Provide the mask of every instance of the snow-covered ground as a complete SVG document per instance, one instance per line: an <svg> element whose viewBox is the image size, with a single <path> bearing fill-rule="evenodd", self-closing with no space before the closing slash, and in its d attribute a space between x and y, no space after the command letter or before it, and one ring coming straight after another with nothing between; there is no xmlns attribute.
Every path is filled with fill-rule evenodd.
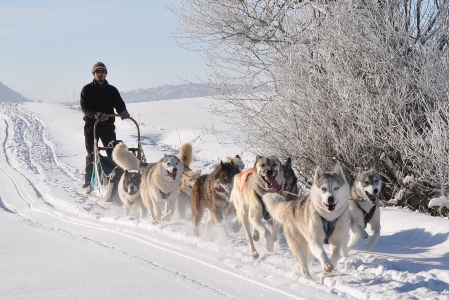
<svg viewBox="0 0 449 300"><path fill-rule="evenodd" d="M341 259L334 274L322 277L318 261L314 261L310 267L312 279L300 277L296 264L282 234L272 255L265 250L263 240L255 244L261 256L254 260L249 254L243 231L232 233L229 240L221 239L212 228L209 232L202 225L199 238L193 235L191 221L177 218L177 213L169 223L154 224L149 220L138 220L137 215L125 218L122 207L85 197L82 188L85 157L82 114L79 108L56 103L28 103L22 104L0 103L0 132L2 148L0 154L0 298L11 299L112 299L161 297L165 299L230 299L329 299L342 297L350 299L449 299L449 221L397 208L381 208L381 237L372 252L363 251L364 241L360 242L347 258ZM221 119L206 110L212 101L204 98L194 98L143 103L128 104L128 110L139 124L144 152L149 162L157 161L165 154L177 154L181 143L192 141L194 152L193 170L200 169L209 174L220 160L241 153L247 165L253 165L256 153L244 152L233 142L235 131ZM116 119L118 137L131 147L137 143L137 129L131 121Z"/></svg>

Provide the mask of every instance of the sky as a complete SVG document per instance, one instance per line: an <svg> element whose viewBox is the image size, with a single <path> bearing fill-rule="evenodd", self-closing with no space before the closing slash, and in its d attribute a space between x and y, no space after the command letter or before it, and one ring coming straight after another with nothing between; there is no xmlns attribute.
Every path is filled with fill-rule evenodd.
<svg viewBox="0 0 449 300"><path fill-rule="evenodd" d="M171 32L176 23L174 15L166 8L167 4L178 3L173 0L160 0L154 1L134 0L124 1L110 0L88 1L84 0L74 1L45 0L39 1L29 0L17 1L0 0L0 82L31 100L57 102L78 99L81 88L93 79L91 72L92 66L99 61L104 62L108 69L108 81L122 91L154 87L166 84L182 84L186 81L197 82L207 73L205 65L198 53L179 48L171 36Z"/></svg>
<svg viewBox="0 0 449 300"><path fill-rule="evenodd" d="M397 207L381 207L381 236L371 252L364 251L365 241L360 241L346 258L340 260L332 274L323 277L320 264L315 260L309 265L311 278L301 277L296 263L282 233L272 254L266 251L263 237L255 245L261 256L255 260L250 256L243 229L236 233L232 231L233 215L225 221L231 238L225 239L214 226L206 230L206 215L202 220L199 237L194 235L189 208L186 213L186 219L179 218L177 211L169 222L154 224L148 219L140 219L136 211L125 217L122 206L115 202L101 202L85 196L82 186L85 154L82 129L82 113L78 105L29 102L21 104L0 103L0 263L0 299L146 299L156 297L160 299L385 299L415 300L420 299L449 299L449 227L447 218L433 217ZM167 154L178 154L181 143L192 142L194 159L190 167L205 174L211 173L220 161L236 154L241 155L247 167L254 164L255 154L241 149L233 140L238 132L220 118L207 110L212 100L204 98L186 99L127 104L127 108L139 125L142 146L148 162L155 162ZM116 119L117 136L129 146L137 145L137 127L128 120Z"/></svg>

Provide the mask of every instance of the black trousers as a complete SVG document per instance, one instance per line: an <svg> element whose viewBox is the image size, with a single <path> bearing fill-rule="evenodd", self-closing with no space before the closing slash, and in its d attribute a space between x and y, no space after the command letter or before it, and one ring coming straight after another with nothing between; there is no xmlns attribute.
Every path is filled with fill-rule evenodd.
<svg viewBox="0 0 449 300"><path fill-rule="evenodd" d="M93 172L94 150L94 141L93 124L85 123L84 130L85 142L85 146L87 154L86 156L85 177L85 183L86 185L91 182L91 177ZM97 139L101 140L104 147L108 146L109 142L117 140L116 139L115 125L97 125L96 130L96 135ZM112 152L112 149L107 151L107 155L111 156Z"/></svg>

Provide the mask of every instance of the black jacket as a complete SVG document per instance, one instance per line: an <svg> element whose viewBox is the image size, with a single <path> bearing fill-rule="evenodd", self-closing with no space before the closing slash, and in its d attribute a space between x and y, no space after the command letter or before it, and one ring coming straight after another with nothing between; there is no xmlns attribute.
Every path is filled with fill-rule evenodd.
<svg viewBox="0 0 449 300"><path fill-rule="evenodd" d="M84 86L81 92L80 103L84 115L83 119L88 123L94 124L96 120L94 116L97 112L100 112L108 114L115 114L114 110L120 114L124 110L126 110L126 106L117 89L113 86L108 84L106 80L101 87L94 81ZM99 125L103 125L114 124L116 118L110 118L106 121L100 122Z"/></svg>

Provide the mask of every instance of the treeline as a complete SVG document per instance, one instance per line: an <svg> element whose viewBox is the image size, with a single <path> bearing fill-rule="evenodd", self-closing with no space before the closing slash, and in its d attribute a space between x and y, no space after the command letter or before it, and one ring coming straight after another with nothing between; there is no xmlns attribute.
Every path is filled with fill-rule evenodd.
<svg viewBox="0 0 449 300"><path fill-rule="evenodd" d="M153 101L163 100L178 99L186 98L203 97L211 96L215 95L215 92L204 84L191 84L169 85L165 85L152 88L133 90L126 92L121 92L122 97L126 103L146 102Z"/></svg>

